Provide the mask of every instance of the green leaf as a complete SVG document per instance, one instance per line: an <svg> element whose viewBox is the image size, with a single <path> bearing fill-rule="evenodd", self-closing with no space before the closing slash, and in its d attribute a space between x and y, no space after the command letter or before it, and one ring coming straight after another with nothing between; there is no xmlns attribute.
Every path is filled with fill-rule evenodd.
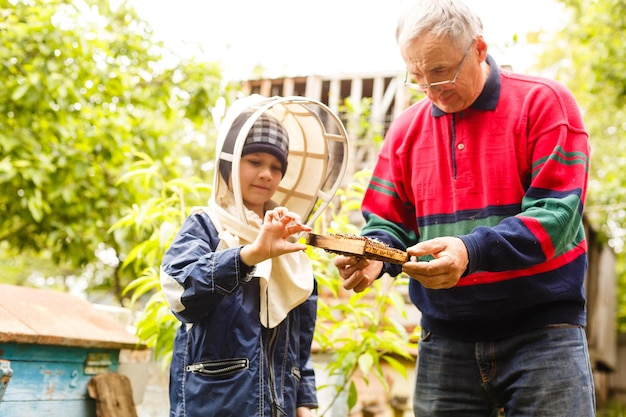
<svg viewBox="0 0 626 417"><path fill-rule="evenodd" d="M402 363L398 361L393 357L389 355L384 355L383 354L382 359L390 365L392 369L393 369L405 378L407 378L408 377L407 372L407 367Z"/></svg>
<svg viewBox="0 0 626 417"><path fill-rule="evenodd" d="M18 101L24 97L28 91L30 87L30 85L25 83L20 85L14 90L12 96L11 94L11 99L14 101Z"/></svg>
<svg viewBox="0 0 626 417"><path fill-rule="evenodd" d="M351 381L349 387L348 402L347 400L349 410L353 409L357 402L358 396L356 386L353 381Z"/></svg>
<svg viewBox="0 0 626 417"><path fill-rule="evenodd" d="M371 369L374 364L374 358L373 356L370 352L366 352L359 356L358 361L359 368L364 376L367 376L370 372Z"/></svg>

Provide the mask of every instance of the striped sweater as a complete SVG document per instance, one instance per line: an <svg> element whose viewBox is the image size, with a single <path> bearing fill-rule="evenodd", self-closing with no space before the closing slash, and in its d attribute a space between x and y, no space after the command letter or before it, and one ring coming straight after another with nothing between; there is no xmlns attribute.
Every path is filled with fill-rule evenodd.
<svg viewBox="0 0 626 417"><path fill-rule="evenodd" d="M419 242L441 236L459 236L467 246L470 264L456 287L446 290L429 290L413 279L409 285L410 297L422 314L422 327L439 334L466 340L494 339L553 324L585 325L584 279L587 262L582 218L589 168L589 143L579 109L571 93L562 85L547 79L510 73L499 69L492 58L488 57L491 73L480 96L470 108L455 114L444 114L426 98L410 107L393 122L387 134L362 205L366 223L361 234L376 238L402 250ZM396 276L401 271L398 266L385 264L384 271Z"/></svg>

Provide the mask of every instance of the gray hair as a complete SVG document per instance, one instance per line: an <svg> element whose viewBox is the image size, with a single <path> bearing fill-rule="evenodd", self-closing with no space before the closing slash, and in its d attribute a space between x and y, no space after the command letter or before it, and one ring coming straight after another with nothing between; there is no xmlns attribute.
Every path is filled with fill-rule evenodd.
<svg viewBox="0 0 626 417"><path fill-rule="evenodd" d="M408 8L399 19L396 30L396 40L400 48L404 48L407 43L426 34L432 34L438 37L449 37L455 46L461 50L467 47L473 39L482 35L483 28L481 20L475 12L462 2L457 0L417 0L414 5Z"/></svg>

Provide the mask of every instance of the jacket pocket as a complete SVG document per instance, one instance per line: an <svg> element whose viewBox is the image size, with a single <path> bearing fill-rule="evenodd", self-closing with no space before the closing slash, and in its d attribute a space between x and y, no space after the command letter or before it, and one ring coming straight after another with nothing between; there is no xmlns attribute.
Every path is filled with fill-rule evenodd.
<svg viewBox="0 0 626 417"><path fill-rule="evenodd" d="M224 375L250 368L249 367L249 360L246 358L235 358L233 359L201 362L189 365L185 368L187 372L196 373L204 375L215 376Z"/></svg>

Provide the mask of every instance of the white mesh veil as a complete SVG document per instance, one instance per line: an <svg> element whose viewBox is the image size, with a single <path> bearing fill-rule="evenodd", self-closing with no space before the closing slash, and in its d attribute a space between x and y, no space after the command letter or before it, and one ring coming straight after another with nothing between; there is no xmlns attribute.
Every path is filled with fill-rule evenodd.
<svg viewBox="0 0 626 417"><path fill-rule="evenodd" d="M226 191L227 184L219 173L219 164L230 163L232 168L232 179L236 210L240 221L246 222L239 181L239 162L246 136L256 119L263 113L269 113L282 123L289 136L289 150L287 170L272 200L279 206L283 206L300 215L305 223L311 226L328 205L340 186L347 168L349 144L347 134L343 125L336 115L323 103L304 97L266 97L258 95L253 95L237 101L230 107L222 123L218 136L214 185L212 198ZM230 132L235 120L242 112L253 112L237 132ZM226 144L227 136L231 142L233 133L237 135L234 144L230 143Z"/></svg>

